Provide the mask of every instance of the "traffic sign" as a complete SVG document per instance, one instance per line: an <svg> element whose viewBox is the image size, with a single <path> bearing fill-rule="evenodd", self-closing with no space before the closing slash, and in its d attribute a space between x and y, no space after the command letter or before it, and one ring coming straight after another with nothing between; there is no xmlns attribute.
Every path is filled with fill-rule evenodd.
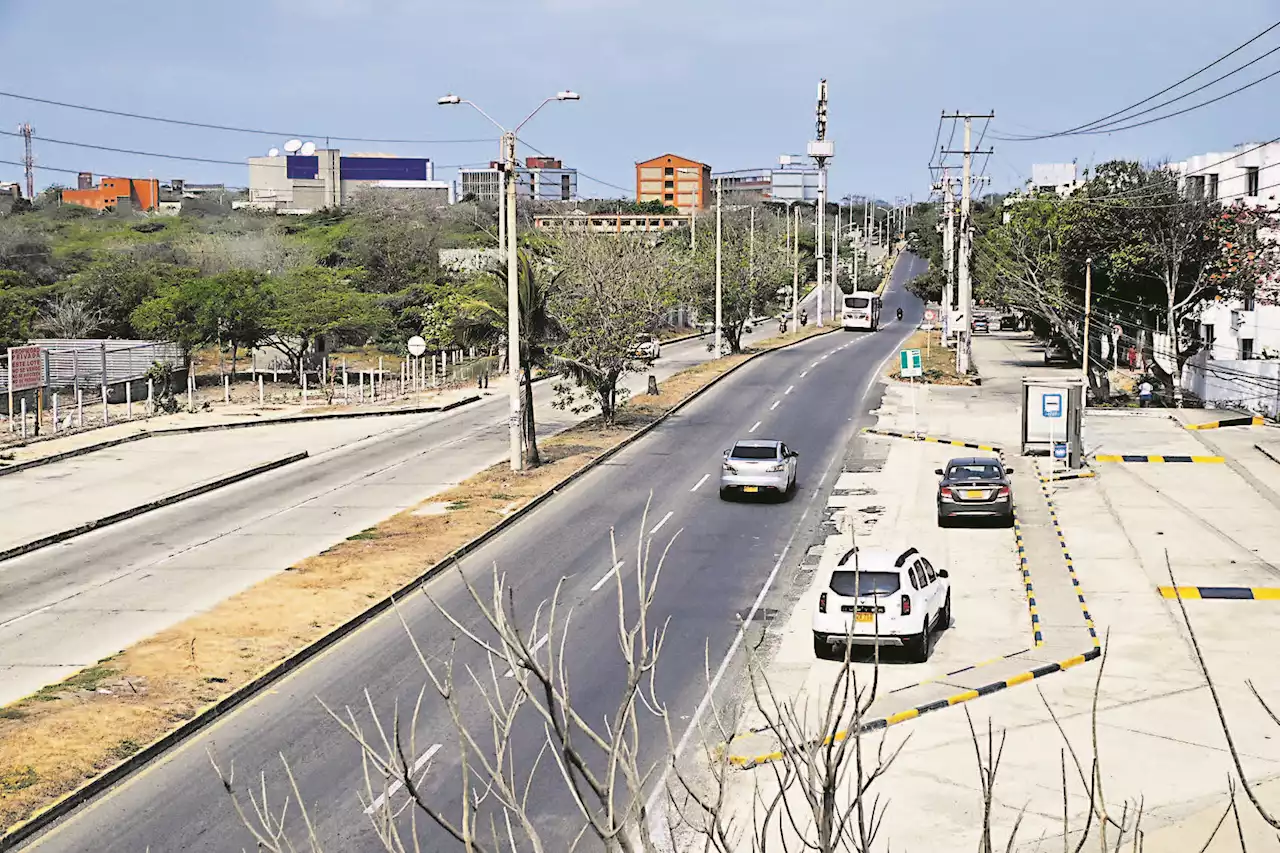
<svg viewBox="0 0 1280 853"><path fill-rule="evenodd" d="M407 347L410 354L416 358L424 354L427 348L425 339L421 336L415 335L410 338L407 342Z"/></svg>
<svg viewBox="0 0 1280 853"><path fill-rule="evenodd" d="M921 349L907 349L900 351L900 377L905 378L921 377L923 374L921 353Z"/></svg>
<svg viewBox="0 0 1280 853"><path fill-rule="evenodd" d="M1051 394L1044 394L1042 398L1042 415L1046 418L1058 418L1063 416L1063 399L1061 393L1053 393Z"/></svg>
<svg viewBox="0 0 1280 853"><path fill-rule="evenodd" d="M44 381L42 351L40 346L8 347L8 368L9 390L15 392L23 391L44 386Z"/></svg>
<svg viewBox="0 0 1280 853"><path fill-rule="evenodd" d="M1055 459L1067 459L1067 444L1057 443L1054 446L1053 455Z"/></svg>

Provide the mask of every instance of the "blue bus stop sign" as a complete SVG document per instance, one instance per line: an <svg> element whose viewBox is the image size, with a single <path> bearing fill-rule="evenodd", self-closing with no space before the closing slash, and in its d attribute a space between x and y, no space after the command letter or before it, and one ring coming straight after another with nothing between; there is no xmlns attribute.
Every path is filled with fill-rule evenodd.
<svg viewBox="0 0 1280 853"><path fill-rule="evenodd" d="M1055 459L1066 459L1068 454L1066 444L1055 443L1054 448L1053 455Z"/></svg>

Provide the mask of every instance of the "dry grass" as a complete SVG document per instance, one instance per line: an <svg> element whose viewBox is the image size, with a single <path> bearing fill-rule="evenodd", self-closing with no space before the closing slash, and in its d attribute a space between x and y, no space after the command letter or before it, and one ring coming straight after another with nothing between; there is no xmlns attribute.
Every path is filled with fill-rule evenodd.
<svg viewBox="0 0 1280 853"><path fill-rule="evenodd" d="M504 515L525 504L747 358L750 354L738 354L691 368L664 381L657 396L638 395L620 409L616 425L608 428L594 418L542 443L544 466L518 474L499 464L428 500L451 507L440 515L414 515L412 510L396 515L317 556L311 557L200 614L33 696L0 709L0 826L14 825L192 717L209 705L420 575L428 567L499 522ZM798 339L794 334L756 344L756 351ZM819 333L810 326L801 337Z"/></svg>
<svg viewBox="0 0 1280 853"><path fill-rule="evenodd" d="M946 349L941 346L941 331L916 331L903 346L903 349L917 348L921 350L923 377L915 380L927 384L961 386L973 384L972 378L957 372L955 364L955 349ZM901 381L899 364L893 361L893 366L886 375L891 379Z"/></svg>

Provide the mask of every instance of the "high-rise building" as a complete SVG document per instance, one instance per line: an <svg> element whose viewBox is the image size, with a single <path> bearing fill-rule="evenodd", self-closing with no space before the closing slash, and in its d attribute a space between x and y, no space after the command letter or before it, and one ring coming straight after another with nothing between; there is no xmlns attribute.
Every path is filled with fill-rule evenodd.
<svg viewBox="0 0 1280 853"><path fill-rule="evenodd" d="M665 154L636 164L636 197L638 202L657 201L684 211L707 206L711 192L711 166L672 154Z"/></svg>

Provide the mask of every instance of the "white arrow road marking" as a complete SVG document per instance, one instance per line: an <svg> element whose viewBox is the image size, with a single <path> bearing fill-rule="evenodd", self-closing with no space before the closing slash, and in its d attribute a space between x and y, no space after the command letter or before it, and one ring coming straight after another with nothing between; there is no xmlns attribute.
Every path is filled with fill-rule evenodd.
<svg viewBox="0 0 1280 853"><path fill-rule="evenodd" d="M370 815L383 807L389 797L397 793L403 786L402 780L396 779L389 786L385 792L377 797L364 811L364 815ZM436 753L441 749L441 745L437 743L432 745L424 754L415 761L412 767L411 775L417 774Z"/></svg>

